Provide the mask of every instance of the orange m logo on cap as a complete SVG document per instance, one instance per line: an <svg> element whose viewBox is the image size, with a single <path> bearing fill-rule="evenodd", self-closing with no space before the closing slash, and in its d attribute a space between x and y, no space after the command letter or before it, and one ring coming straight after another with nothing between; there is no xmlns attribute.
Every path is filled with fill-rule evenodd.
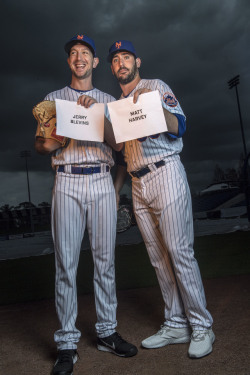
<svg viewBox="0 0 250 375"><path fill-rule="evenodd" d="M85 35L77 35L77 39L82 40L83 40L84 36Z"/></svg>
<svg viewBox="0 0 250 375"><path fill-rule="evenodd" d="M116 47L118 50L121 46L121 42L116 42Z"/></svg>

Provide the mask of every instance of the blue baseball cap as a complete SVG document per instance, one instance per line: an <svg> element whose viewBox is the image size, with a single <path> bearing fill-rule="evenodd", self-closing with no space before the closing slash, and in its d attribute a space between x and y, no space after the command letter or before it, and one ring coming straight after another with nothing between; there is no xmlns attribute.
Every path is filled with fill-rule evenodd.
<svg viewBox="0 0 250 375"><path fill-rule="evenodd" d="M90 49L93 54L94 57L96 57L96 49L94 41L90 38L84 34L78 34L74 36L65 44L64 48L67 54L68 52L68 55L70 51L72 47L72 46L78 43L81 43L85 45Z"/></svg>
<svg viewBox="0 0 250 375"><path fill-rule="evenodd" d="M137 55L135 49L133 45L130 41L124 40L119 40L115 42L114 42L110 48L109 49L109 54L107 58L107 61L111 63L112 61L113 55L117 52L126 51L132 53L135 57L136 59Z"/></svg>

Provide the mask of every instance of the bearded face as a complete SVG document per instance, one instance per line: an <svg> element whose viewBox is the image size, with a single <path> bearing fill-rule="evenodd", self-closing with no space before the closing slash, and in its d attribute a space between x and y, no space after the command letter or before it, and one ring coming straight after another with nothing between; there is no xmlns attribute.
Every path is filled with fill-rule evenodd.
<svg viewBox="0 0 250 375"><path fill-rule="evenodd" d="M119 83L123 84L127 84L134 80L134 79L138 72L138 68L137 67L136 62L135 60L133 65L130 69L128 68L121 68L117 71L115 75Z"/></svg>
<svg viewBox="0 0 250 375"><path fill-rule="evenodd" d="M113 56L111 67L113 73L117 79L120 84L124 85L129 83L132 82L139 73L138 67L140 63L139 59L135 59L134 55L130 53L126 52L120 52Z"/></svg>

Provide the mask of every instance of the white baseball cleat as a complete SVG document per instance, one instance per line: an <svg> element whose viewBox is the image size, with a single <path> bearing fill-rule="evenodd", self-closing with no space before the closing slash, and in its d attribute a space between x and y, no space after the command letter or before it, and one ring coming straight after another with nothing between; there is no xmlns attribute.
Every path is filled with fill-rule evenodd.
<svg viewBox="0 0 250 375"><path fill-rule="evenodd" d="M155 334L154 335L149 337L142 341L141 345L146 348L159 348L170 344L174 344L185 343L190 342L191 333L191 329L189 327L183 328L172 328L165 325L162 325L160 330Z"/></svg>
<svg viewBox="0 0 250 375"><path fill-rule="evenodd" d="M191 341L188 352L190 358L200 358L205 356L211 353L212 351L212 346L215 340L215 336L211 328L207 330L202 331L196 330L194 330L191 337Z"/></svg>

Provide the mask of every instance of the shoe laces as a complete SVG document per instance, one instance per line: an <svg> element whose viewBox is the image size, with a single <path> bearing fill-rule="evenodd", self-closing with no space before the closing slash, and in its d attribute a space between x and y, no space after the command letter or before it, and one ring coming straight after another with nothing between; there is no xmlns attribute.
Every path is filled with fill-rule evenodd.
<svg viewBox="0 0 250 375"><path fill-rule="evenodd" d="M195 341L203 341L205 339L205 335L208 335L209 333L209 331L198 331L194 330L192 334L192 340Z"/></svg>
<svg viewBox="0 0 250 375"><path fill-rule="evenodd" d="M170 329L169 327L165 325L161 325L160 328L160 330L155 334L160 335L164 333Z"/></svg>
<svg viewBox="0 0 250 375"><path fill-rule="evenodd" d="M114 342L116 347L117 347L121 344L125 343L126 342L121 336L119 333L116 332L112 335L114 335L113 338L113 342Z"/></svg>

